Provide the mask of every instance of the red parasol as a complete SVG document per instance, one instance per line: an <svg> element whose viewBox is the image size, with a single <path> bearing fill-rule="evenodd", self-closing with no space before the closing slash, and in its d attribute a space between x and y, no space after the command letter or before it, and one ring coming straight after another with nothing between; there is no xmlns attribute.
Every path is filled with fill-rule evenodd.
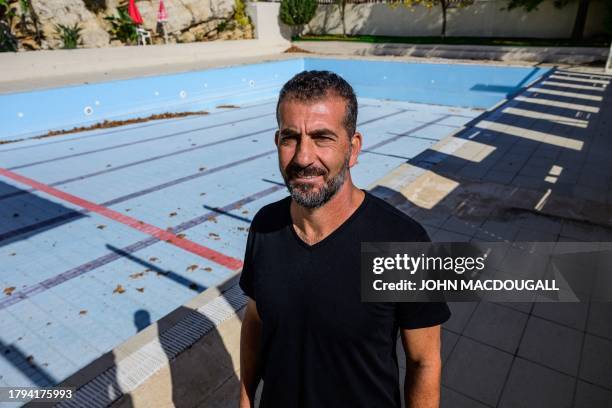
<svg viewBox="0 0 612 408"><path fill-rule="evenodd" d="M158 14L157 13L157 18L158 22L162 22L167 21L168 18L165 6L163 0L160 0Z"/></svg>
<svg viewBox="0 0 612 408"><path fill-rule="evenodd" d="M139 25L143 24L143 20L135 3L135 0L129 0L128 11L128 13L131 18L135 24Z"/></svg>

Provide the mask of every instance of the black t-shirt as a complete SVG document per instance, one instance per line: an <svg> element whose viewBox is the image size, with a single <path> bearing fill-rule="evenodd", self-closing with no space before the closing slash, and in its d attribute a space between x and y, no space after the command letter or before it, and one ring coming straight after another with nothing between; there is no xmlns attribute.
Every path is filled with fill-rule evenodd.
<svg viewBox="0 0 612 408"><path fill-rule="evenodd" d="M362 303L360 295L360 242L399 242L430 241L425 231L414 219L366 191L364 201L346 221L323 240L311 246L300 239L294 230L290 215L290 196L265 206L256 215L250 227L240 285L244 292L256 302L258 312L263 323L260 356L262 363L263 392L260 407L400 407L399 377L396 349L399 328L421 328L441 324L449 318L450 312L445 303Z"/></svg>

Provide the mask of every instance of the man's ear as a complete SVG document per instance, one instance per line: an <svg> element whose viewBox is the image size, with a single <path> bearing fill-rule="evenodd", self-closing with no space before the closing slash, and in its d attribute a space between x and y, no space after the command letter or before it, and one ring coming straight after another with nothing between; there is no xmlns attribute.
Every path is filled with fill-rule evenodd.
<svg viewBox="0 0 612 408"><path fill-rule="evenodd" d="M349 167L353 167L357 162L358 156L360 152L362 145L362 136L360 132L355 132L353 136L350 141L351 145L351 156L349 162Z"/></svg>
<svg viewBox="0 0 612 408"><path fill-rule="evenodd" d="M274 142L277 147L278 147L278 143L279 139L280 130L277 130L275 133Z"/></svg>

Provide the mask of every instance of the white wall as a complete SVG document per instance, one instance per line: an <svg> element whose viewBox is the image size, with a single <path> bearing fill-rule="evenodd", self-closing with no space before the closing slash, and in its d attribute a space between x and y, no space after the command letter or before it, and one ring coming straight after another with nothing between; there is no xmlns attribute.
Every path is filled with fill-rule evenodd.
<svg viewBox="0 0 612 408"><path fill-rule="evenodd" d="M280 3L250 2L247 5L247 10L255 29L255 38L265 42L279 44L285 43L289 47L290 34L289 28L282 24L279 18L279 13Z"/></svg>
<svg viewBox="0 0 612 408"><path fill-rule="evenodd" d="M520 9L516 9L509 12L501 9L508 3L504 0L475 0L473 5L463 8L449 10L447 25L447 36L515 37L562 38L570 37L572 30L578 2L573 2L562 9L555 8L550 0L541 4L538 10L527 13ZM428 9L422 6L416 6L412 8L401 6L393 8L386 4L351 4L346 7L346 20L347 34L361 34L399 36L433 36L441 34L441 12L439 8ZM337 5L319 5L317 14L309 25L312 32L319 33L342 34L342 27ZM603 19L604 1L596 0L591 3L584 36L603 33Z"/></svg>

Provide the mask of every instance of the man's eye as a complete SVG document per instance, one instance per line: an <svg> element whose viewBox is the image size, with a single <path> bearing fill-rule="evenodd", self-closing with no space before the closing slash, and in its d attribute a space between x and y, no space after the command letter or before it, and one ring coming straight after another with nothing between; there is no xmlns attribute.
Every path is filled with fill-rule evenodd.
<svg viewBox="0 0 612 408"><path fill-rule="evenodd" d="M286 144L292 142L294 142L296 138L295 136L283 136L281 139L281 143Z"/></svg>
<svg viewBox="0 0 612 408"><path fill-rule="evenodd" d="M320 135L315 138L315 140L323 142L327 142L335 140L330 136Z"/></svg>

